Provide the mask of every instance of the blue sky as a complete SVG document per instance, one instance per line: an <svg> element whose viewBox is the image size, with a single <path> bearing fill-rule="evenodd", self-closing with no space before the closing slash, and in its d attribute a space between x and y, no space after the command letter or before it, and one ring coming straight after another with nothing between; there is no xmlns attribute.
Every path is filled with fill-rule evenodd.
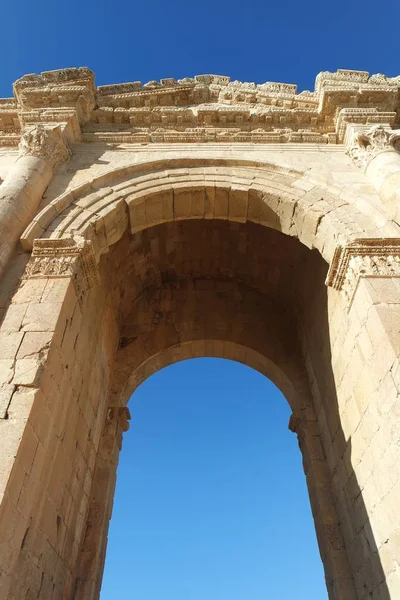
<svg viewBox="0 0 400 600"><path fill-rule="evenodd" d="M326 600L326 594L296 438L286 429L290 412L285 400L267 379L245 367L225 361L205 359L177 364L154 375L141 386L131 401L132 427L124 441L101 600L292 600ZM224 0L133 1L75 0L60 3L54 0L2 0L0 98L12 95L12 82L24 74L72 66L88 66L95 71L97 84L189 76L202 73L224 74L243 81L273 81L297 83L300 89L312 89L317 72L342 68L382 72L392 76L400 73L398 42L400 0L387 0L383 5L369 0L306 1Z"/></svg>
<svg viewBox="0 0 400 600"><path fill-rule="evenodd" d="M2 34L0 38L1 74L0 96L10 96L12 82L23 74L70 66L89 66L97 73L97 84L187 76L202 73L215 73L246 81L279 81L299 84L302 89L313 88L315 76L319 71L343 68L366 70L394 75L400 72L398 57L398 26L400 15L400 1L388 0L381 4L368 0L337 0L333 3L319 0L284 0L271 2L266 0L202 0L198 3L191 0L143 0L139 1L71 0L64 2L53 0L2 0Z"/></svg>
<svg viewBox="0 0 400 600"><path fill-rule="evenodd" d="M124 439L119 468L116 498L109 536L109 544L101 600L306 600L326 600L327 596L296 435L288 430L290 409L284 397L268 379L250 368L232 361L205 358L184 361L163 369L144 382L133 395L129 405L132 415L131 428Z"/></svg>

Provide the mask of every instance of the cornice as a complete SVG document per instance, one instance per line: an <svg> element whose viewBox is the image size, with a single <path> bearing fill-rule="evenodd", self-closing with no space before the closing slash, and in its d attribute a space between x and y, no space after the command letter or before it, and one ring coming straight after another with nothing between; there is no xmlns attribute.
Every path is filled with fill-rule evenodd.
<svg viewBox="0 0 400 600"><path fill-rule="evenodd" d="M360 277L400 277L400 238L367 238L365 239L357 239L345 246L338 246L335 251L326 280L326 284L343 293L350 308Z"/></svg>
<svg viewBox="0 0 400 600"><path fill-rule="evenodd" d="M63 278L72 278L78 300L82 302L84 295L92 288L97 285L99 278L98 269L91 242L81 239L38 239L34 241L31 257L26 269L24 279Z"/></svg>
<svg viewBox="0 0 400 600"><path fill-rule="evenodd" d="M271 143L317 143L342 144L348 123L367 125L381 124L392 127L400 121L400 76L391 78L381 74L370 75L363 71L339 70L335 73L323 72L317 76L314 91L297 92L297 85L269 82L261 83L231 81L229 77L217 75L203 75L177 80L170 78L145 83L133 82L95 87L93 72L84 67L45 72L40 75L26 75L14 83L14 98L0 100L0 145L9 146L18 144L21 127L38 123L73 123L73 141L119 143L167 142L172 143L232 142Z"/></svg>

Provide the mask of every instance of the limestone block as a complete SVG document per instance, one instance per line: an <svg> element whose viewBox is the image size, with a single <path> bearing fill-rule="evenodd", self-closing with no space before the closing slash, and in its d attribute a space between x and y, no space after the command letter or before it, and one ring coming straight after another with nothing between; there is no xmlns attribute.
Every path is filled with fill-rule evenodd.
<svg viewBox="0 0 400 600"><path fill-rule="evenodd" d="M63 306L61 302L44 302L42 303L32 303L28 305L27 309L22 322L22 327L25 332L50 332L55 330L62 306Z"/></svg>
<svg viewBox="0 0 400 600"><path fill-rule="evenodd" d="M16 356L19 359L25 359L31 357L35 355L43 355L43 352L48 349L51 343L52 337L52 332L28 332L24 334L23 340L19 347L18 352Z"/></svg>
<svg viewBox="0 0 400 600"><path fill-rule="evenodd" d="M18 332L21 330L24 317L27 310L27 304L11 304L7 309L3 320L1 324L1 332Z"/></svg>
<svg viewBox="0 0 400 600"><path fill-rule="evenodd" d="M0 386L0 453L0 541L4 527L12 558L0 556L0 568L11 572L5 597L48 596L96 600L108 527L93 531L90 549L98 553L94 559L81 547L96 481L103 491L112 489L120 436L103 446L107 407L122 407L136 386L153 372L178 360L207 355L237 360L260 371L280 386L293 410L292 426L296 422L330 596L351 600L378 597L382 565L387 582L396 570L394 536L398 529L398 442L400 438L398 340L400 285L388 277L394 262L382 260L387 236L397 239L400 229L370 181L348 160L342 143L355 123L368 129L374 120L383 119L387 128L395 122L393 93L398 80L356 72L322 73L312 93L297 94L293 87L282 84L246 85L215 77L97 90L98 108L92 113L93 78L83 69L35 75L16 85L15 120L34 119L37 112L56 118L69 112L68 135L81 135L68 168L56 171L39 207L49 170L45 161L0 151L0 174L20 163L13 183L18 206L11 199L11 179L6 184L4 239L22 238L23 249L34 254L20 283L23 267L0 297L3 322L0 332ZM58 242L77 233L92 244L96 283L82 287L72 259L48 258ZM359 274L344 272L343 287L324 287L328 261L347 252L356 238L366 238L378 254L363 254ZM395 194L395 151L375 155L369 166L385 197ZM20 526L7 503L11 498L22 518ZM40 136L30 136L34 152ZM92 558L93 574L84 572ZM109 505L101 516L108 523ZM108 468L95 467L101 458ZM352 285L352 305L346 295ZM81 120L89 125L79 132Z"/></svg>
<svg viewBox="0 0 400 600"><path fill-rule="evenodd" d="M6 332L8 331L0 332L0 355L1 359L11 359L15 357L21 344L24 334L23 332Z"/></svg>
<svg viewBox="0 0 400 600"><path fill-rule="evenodd" d="M11 384L14 376L15 365L15 361L12 359L0 359L0 380L3 385Z"/></svg>
<svg viewBox="0 0 400 600"><path fill-rule="evenodd" d="M5 383L0 385L0 419L6 419L8 416L8 411L12 396L14 392L14 385Z"/></svg>
<svg viewBox="0 0 400 600"><path fill-rule="evenodd" d="M15 385L30 386L38 386L44 365L44 357L42 358L25 358L16 360L14 376L12 381Z"/></svg>

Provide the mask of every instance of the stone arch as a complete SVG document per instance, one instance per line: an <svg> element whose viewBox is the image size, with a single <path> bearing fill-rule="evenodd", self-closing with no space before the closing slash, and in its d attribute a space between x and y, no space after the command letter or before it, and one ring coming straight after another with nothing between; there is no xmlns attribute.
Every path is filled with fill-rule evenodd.
<svg viewBox="0 0 400 600"><path fill-rule="evenodd" d="M335 247L357 238L397 235L397 227L387 216L382 208L343 194L341 188L328 188L309 177L307 172L270 163L231 159L171 159L147 162L116 169L66 192L53 200L36 215L21 237L23 248L32 250L34 238L60 239L79 235L94 242L97 256L107 251L108 247L120 239L126 229L133 233L155 225L173 220L200 219L223 219L239 222L256 222L297 238L309 248L317 248L328 263L332 260Z"/></svg>
<svg viewBox="0 0 400 600"><path fill-rule="evenodd" d="M295 394L301 395L301 391L297 386L297 391L285 372L269 359L257 351L238 343L219 340L203 339L183 342L160 351L140 364L128 380L123 391L123 398L130 398L140 384L152 375L160 370L177 362L189 359L202 357L221 358L238 362L243 364L262 374L273 382L283 394L291 406L295 406Z"/></svg>
<svg viewBox="0 0 400 600"><path fill-rule="evenodd" d="M214 76L95 88L93 73L83 67L27 76L15 83L15 99L7 100L8 113L21 127L20 157L11 151L2 190L0 222L0 455L0 546L0 596L11 600L28 597L98 600L119 448L128 413L125 399L141 376L178 349L198 348L212 340L235 352L246 347L245 361L260 353L269 376L276 368L286 376L293 413L290 427L298 436L331 600L394 599L400 588L398 548L400 486L399 459L400 423L398 401L400 389L399 324L400 230L395 216L400 166L394 143L396 78L346 70L318 75L314 92L296 93L295 86L275 83L249 84ZM288 347L279 349L278 322L290 334ZM5 145L19 142L19 132L5 133ZM358 144L360 134L372 141L367 152ZM211 261L214 236L222 250ZM203 310L211 307L216 310L212 324ZM237 285L223 296L218 285ZM32 257L19 255L18 239ZM107 172L105 164L121 165ZM52 200L42 198L46 188Z"/></svg>
<svg viewBox="0 0 400 600"><path fill-rule="evenodd" d="M42 462L32 466L22 447L12 471L2 518L12 520L19 482L28 479L38 513L22 513L14 550L5 560L10 585L24 593L20 564L38 547L36 535L43 536L43 560L48 561L54 547L60 554L60 572L56 596L94 599L98 597L121 438L127 418L126 400L139 379L178 349L201 348L212 341L222 345L222 351L243 352L246 363L262 355L264 372L282 388L294 411L290 426L299 437L330 598L362 598L355 589L357 551L350 545L359 543L355 514L365 514L364 505L353 505L360 491L355 477L350 458L358 425L346 402L353 370L341 362L341 346L345 340L354 363L358 358L354 329L361 326L358 313L348 314L342 294L323 285L334 245L380 230L372 215L367 218L356 207L325 191L320 199L320 188L307 190L307 178L273 170L258 190L261 169L240 165L180 166L169 170L162 164L145 174L140 166L134 185L131 171L107 189L104 178L56 201L41 212L24 234L25 248L33 247L32 259L3 323L24 345L18 348L11 378L13 389L9 412L12 424L13 406L27 402L24 393L32 397L25 433L26 440L39 439L43 447ZM167 232L178 233L180 260L169 261L180 272L170 273L161 264L159 248L168 246ZM214 265L205 256L211 237L201 235L209 227L220 236L218 242L231 240ZM269 208L262 218L249 218L249 195L254 192L258 206ZM201 311L210 314L205 296L210 293L219 317L209 324ZM224 296L209 281L239 283L240 289L230 287ZM213 214L206 214L206 196L210 188L214 191ZM66 480L70 505L65 507L59 496ZM192 212L197 191L205 213ZM375 588L379 577L379 558L375 558ZM290 334L280 349L283 328ZM215 213L216 202L225 207L225 213ZM170 316L181 314L179 328ZM174 207L164 218L164 193L167 208ZM283 267L279 277L274 277L276 265ZM144 208L145 220L140 224L140 207ZM237 261L231 269L225 260ZM240 252L248 262L241 264ZM191 245L195 254L189 259Z"/></svg>

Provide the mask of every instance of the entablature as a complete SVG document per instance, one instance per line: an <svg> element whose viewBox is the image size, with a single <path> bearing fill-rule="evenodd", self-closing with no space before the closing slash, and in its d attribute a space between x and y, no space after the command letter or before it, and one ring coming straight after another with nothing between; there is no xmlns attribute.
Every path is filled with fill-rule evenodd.
<svg viewBox="0 0 400 600"><path fill-rule="evenodd" d="M370 75L364 71L339 70L335 73L323 72L317 75L314 91L297 92L297 86L292 84L267 82L261 84L233 81L229 77L216 75L203 75L177 80L170 78L146 83L134 82L95 87L94 74L90 69L83 67L44 72L40 75L26 75L14 83L14 99L0 99L0 146L17 146L23 129L29 125L56 123L68 127L69 137L73 142L141 143L158 142L226 142L277 143L294 142L342 144L344 140L348 124L369 125L382 124L393 128L400 121L400 76L391 78L381 74Z"/></svg>

